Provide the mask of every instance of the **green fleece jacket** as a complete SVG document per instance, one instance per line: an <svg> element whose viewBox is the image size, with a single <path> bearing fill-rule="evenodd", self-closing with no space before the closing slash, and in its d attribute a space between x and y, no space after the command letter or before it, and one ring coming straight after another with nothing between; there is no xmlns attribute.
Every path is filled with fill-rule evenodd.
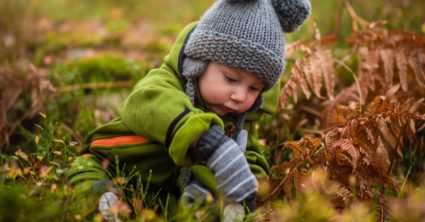
<svg viewBox="0 0 425 222"><path fill-rule="evenodd" d="M75 185L85 184L83 190L89 187L96 179L107 178L106 174L99 171L100 167L99 162L103 159L108 159L114 163L117 156L121 165L126 164L126 168L130 170L134 169L141 174L143 182L150 178L150 183L164 190L173 190L179 177L181 167L186 166L192 167L192 174L215 193L216 187L212 172L194 159L188 153L189 146L199 135L207 130L213 123L222 126L226 130L231 128L236 120L230 116L222 118L215 114L206 110L202 105L193 105L186 94L184 88L185 82L181 72L182 62L184 58L183 50L187 37L197 24L193 23L183 29L162 65L158 69L153 69L135 85L132 91L119 110L119 118L94 130L88 137L88 144L92 143L88 148L88 152L93 154L96 158L86 156L77 158L68 173L71 183ZM247 150L245 154L252 170L255 174L267 176L269 172L269 166L263 154L255 125L263 113L272 113L276 108L278 100L279 84L270 91L264 94L264 102L259 110L248 114L244 127L248 131L249 135ZM97 145L92 141L114 138L127 135L136 135L147 139L136 142L114 145Z"/></svg>

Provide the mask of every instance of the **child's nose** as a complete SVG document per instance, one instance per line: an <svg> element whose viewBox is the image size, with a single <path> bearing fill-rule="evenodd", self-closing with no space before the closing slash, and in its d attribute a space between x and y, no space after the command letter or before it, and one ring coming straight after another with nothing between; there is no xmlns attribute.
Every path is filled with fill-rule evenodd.
<svg viewBox="0 0 425 222"><path fill-rule="evenodd" d="M246 100L247 96L247 90L242 87L237 87L231 95L231 99L238 102L244 102Z"/></svg>

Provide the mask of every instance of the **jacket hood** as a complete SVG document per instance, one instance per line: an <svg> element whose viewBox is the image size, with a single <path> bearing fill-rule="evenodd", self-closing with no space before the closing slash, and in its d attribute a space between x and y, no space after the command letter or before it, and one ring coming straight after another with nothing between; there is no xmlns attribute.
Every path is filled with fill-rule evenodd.
<svg viewBox="0 0 425 222"><path fill-rule="evenodd" d="M179 75L179 77L184 78L182 74L182 68L183 62L186 56L185 57L184 50L185 46L189 38L188 38L198 23L199 22L193 22L186 26L179 34L175 42L172 46L170 52L165 58L165 64L166 64L173 69L173 71Z"/></svg>

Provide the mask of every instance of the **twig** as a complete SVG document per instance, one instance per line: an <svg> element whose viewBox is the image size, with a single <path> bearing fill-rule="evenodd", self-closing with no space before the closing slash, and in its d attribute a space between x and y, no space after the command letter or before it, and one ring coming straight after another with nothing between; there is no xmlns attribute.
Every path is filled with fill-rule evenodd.
<svg viewBox="0 0 425 222"><path fill-rule="evenodd" d="M290 173L289 173L284 177L286 178L283 178L281 182L280 182L278 186L276 186L276 187L269 196L273 196L281 187L289 177ZM300 164L299 165L295 167L295 168L299 166Z"/></svg>
<svg viewBox="0 0 425 222"><path fill-rule="evenodd" d="M318 130L303 128L297 128L297 131L299 131L307 133L318 134L322 135L323 131L324 130Z"/></svg>
<svg viewBox="0 0 425 222"><path fill-rule="evenodd" d="M358 31L357 23L359 23L363 28L368 26L369 23L365 20L357 15L355 11L349 2L349 0L344 0L344 2L349 13L353 20L352 27L354 31Z"/></svg>
<svg viewBox="0 0 425 222"><path fill-rule="evenodd" d="M400 191L402 191L407 180L410 174L412 167L413 166L409 166L409 168L406 176L404 180L403 181L402 185L400 189Z"/></svg>
<svg viewBox="0 0 425 222"><path fill-rule="evenodd" d="M362 104L364 105L365 100L364 102L363 98L362 91L361 92L360 84L355 72L348 66L343 62L340 60L335 59L334 61L336 62L344 68L351 73L355 81L357 89L358 89L361 105Z"/></svg>
<svg viewBox="0 0 425 222"><path fill-rule="evenodd" d="M320 118L322 116L320 112L312 108L308 107L304 105L303 105L299 107L301 108L300 109L309 113L315 116Z"/></svg>

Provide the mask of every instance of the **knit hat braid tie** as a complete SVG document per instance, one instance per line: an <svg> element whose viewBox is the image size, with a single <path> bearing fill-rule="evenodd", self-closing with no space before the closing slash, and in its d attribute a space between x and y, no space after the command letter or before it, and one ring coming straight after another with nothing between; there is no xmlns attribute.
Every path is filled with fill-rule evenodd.
<svg viewBox="0 0 425 222"><path fill-rule="evenodd" d="M195 89L193 81L198 77L204 72L206 71L208 65L207 62L201 60L193 59L186 57L183 63L183 75L186 79L186 93L190 99L193 105L194 103L195 105Z"/></svg>

